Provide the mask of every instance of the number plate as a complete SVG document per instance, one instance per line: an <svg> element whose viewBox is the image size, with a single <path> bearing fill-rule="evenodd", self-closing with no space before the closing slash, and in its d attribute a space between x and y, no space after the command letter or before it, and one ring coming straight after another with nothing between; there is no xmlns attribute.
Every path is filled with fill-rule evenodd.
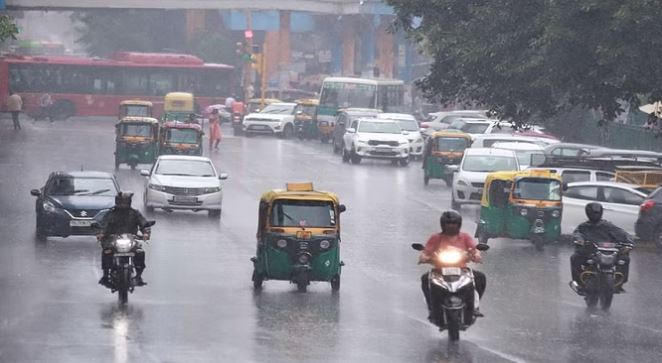
<svg viewBox="0 0 662 363"><path fill-rule="evenodd" d="M136 255L132 252L124 253L120 253L118 252L113 254L114 257L133 257Z"/></svg>
<svg viewBox="0 0 662 363"><path fill-rule="evenodd" d="M191 196L178 196L176 195L172 197L175 202L188 203L193 203L197 202L197 197Z"/></svg>
<svg viewBox="0 0 662 363"><path fill-rule="evenodd" d="M94 221L92 220L71 220L70 223L70 227L90 227L91 225Z"/></svg>
<svg viewBox="0 0 662 363"><path fill-rule="evenodd" d="M442 275L461 275L461 268L457 267L446 267L441 269Z"/></svg>
<svg viewBox="0 0 662 363"><path fill-rule="evenodd" d="M392 150L391 148L385 147L377 147L377 151L382 152L391 152Z"/></svg>

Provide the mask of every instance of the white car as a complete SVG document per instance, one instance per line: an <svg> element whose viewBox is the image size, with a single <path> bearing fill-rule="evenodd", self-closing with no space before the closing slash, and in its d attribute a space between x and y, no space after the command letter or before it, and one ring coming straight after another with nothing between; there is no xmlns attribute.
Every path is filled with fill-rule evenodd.
<svg viewBox="0 0 662 363"><path fill-rule="evenodd" d="M296 103L271 103L258 113L252 113L245 116L243 120L243 132L248 135L253 134L274 134L286 139L292 137L295 131L294 124Z"/></svg>
<svg viewBox="0 0 662 363"><path fill-rule="evenodd" d="M476 134L472 135L473 141L471 147L476 148L492 147L493 144L499 142L508 142L527 143L539 145L543 147L550 145L559 143L560 141L556 139L545 137L526 136L514 134Z"/></svg>
<svg viewBox="0 0 662 363"><path fill-rule="evenodd" d="M346 129L343 138L342 155L343 161L358 164L362 158L387 159L395 163L399 162L402 166L406 166L409 161L409 152L410 144L408 138L408 132L402 130L398 123L388 120L382 120L374 118L360 118L351 122L350 127Z"/></svg>
<svg viewBox="0 0 662 363"><path fill-rule="evenodd" d="M145 209L149 212L157 208L169 211L180 209L197 211L206 210L210 217L217 217L221 214L223 194L220 180L225 180L229 176L225 173L218 173L211 160L207 157L193 156L165 155L158 158L150 171L146 170L141 170L140 174L147 177L143 197Z"/></svg>
<svg viewBox="0 0 662 363"><path fill-rule="evenodd" d="M545 158L542 146L530 143L512 142L497 142L492 145L493 148L509 150L514 151L518 159L520 170L528 169L531 165L532 159L533 156L534 161L543 162ZM540 165L539 163L534 165Z"/></svg>
<svg viewBox="0 0 662 363"><path fill-rule="evenodd" d="M575 168L542 167L544 168L529 168L532 170L549 170L561 175L563 181L567 183L597 181L614 181L615 177L615 173L609 171Z"/></svg>
<svg viewBox="0 0 662 363"><path fill-rule="evenodd" d="M486 119L486 110L456 110L454 111L447 111L431 113L429 115L429 120L422 122L420 127L427 129L429 134L433 132L448 128L453 121L461 118Z"/></svg>
<svg viewBox="0 0 662 363"><path fill-rule="evenodd" d="M612 182L571 182L563 195L562 234L572 234L577 225L587 220L585 209L586 204L593 202L600 202L603 207L603 218L613 223L634 236L635 230L635 223L638 217L640 206L648 194L636 185Z"/></svg>
<svg viewBox="0 0 662 363"><path fill-rule="evenodd" d="M459 166L455 167L451 166L451 170L457 168L454 174L452 186L452 209L460 210L462 204L478 204L481 200L484 184L488 174L497 171L515 171L519 170L519 164L515 152L509 150L490 148L470 148L465 150L463 158Z"/></svg>
<svg viewBox="0 0 662 363"><path fill-rule="evenodd" d="M512 123L503 121L472 118L463 118L453 121L449 127L449 129L455 129L470 134L510 134L515 132Z"/></svg>
<svg viewBox="0 0 662 363"><path fill-rule="evenodd" d="M424 145L424 141L418 123L413 115L397 113L382 113L375 116L379 119L383 119L396 121L403 130L408 132L408 139L410 143L410 151L409 153L411 157L420 158L422 157Z"/></svg>

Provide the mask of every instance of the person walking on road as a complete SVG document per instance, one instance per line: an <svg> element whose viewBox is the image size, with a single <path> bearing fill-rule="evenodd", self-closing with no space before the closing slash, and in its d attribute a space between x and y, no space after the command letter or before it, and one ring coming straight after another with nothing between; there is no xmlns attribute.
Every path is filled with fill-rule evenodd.
<svg viewBox="0 0 662 363"><path fill-rule="evenodd" d="M16 93L10 91L10 95L7 100L7 108L10 112L12 116L14 130L20 130L21 128L19 119L19 115L22 110L23 102L21 96Z"/></svg>
<svg viewBox="0 0 662 363"><path fill-rule="evenodd" d="M48 118L51 123L54 121L53 114L53 102L52 98L49 93L45 93L41 96L40 101L41 114L43 115L43 116Z"/></svg>
<svg viewBox="0 0 662 363"><path fill-rule="evenodd" d="M213 149L218 150L218 146L221 140L222 135L221 132L219 112L218 109L214 108L211 113L209 117L209 133L210 145L209 143L210 153Z"/></svg>

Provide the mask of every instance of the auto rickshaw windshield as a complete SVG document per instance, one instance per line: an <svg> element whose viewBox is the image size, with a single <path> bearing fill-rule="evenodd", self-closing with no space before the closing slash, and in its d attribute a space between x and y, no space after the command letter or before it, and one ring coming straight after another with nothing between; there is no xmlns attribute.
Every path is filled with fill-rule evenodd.
<svg viewBox="0 0 662 363"><path fill-rule="evenodd" d="M311 105L305 105L301 104L296 106L295 112L297 112L301 111L303 114L311 116L314 115L316 110L317 106Z"/></svg>
<svg viewBox="0 0 662 363"><path fill-rule="evenodd" d="M468 147L469 143L468 139L462 138L451 138L443 137L436 140L437 146L437 150L442 152L455 151L464 151Z"/></svg>
<svg viewBox="0 0 662 363"><path fill-rule="evenodd" d="M517 181L513 191L513 197L520 199L538 200L561 201L561 182L557 180L553 179L524 178Z"/></svg>
<svg viewBox="0 0 662 363"><path fill-rule="evenodd" d="M278 200L273 204L271 215L271 226L290 227L334 227L336 224L336 217L333 203L328 201L302 200Z"/></svg>
<svg viewBox="0 0 662 363"><path fill-rule="evenodd" d="M149 107L142 105L125 105L121 107L125 108L124 109L124 115L126 116L147 117L151 117L151 115L149 111Z"/></svg>
<svg viewBox="0 0 662 363"><path fill-rule="evenodd" d="M166 142L173 143L194 144L198 144L198 134L196 130L192 129L168 129L166 137Z"/></svg>
<svg viewBox="0 0 662 363"><path fill-rule="evenodd" d="M120 127L120 135L125 136L131 136L152 137L152 126L145 124L141 124L123 123Z"/></svg>

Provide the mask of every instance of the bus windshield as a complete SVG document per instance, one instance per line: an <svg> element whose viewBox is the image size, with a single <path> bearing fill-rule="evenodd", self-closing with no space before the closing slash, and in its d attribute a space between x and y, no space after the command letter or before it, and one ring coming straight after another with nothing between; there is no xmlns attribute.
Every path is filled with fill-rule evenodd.
<svg viewBox="0 0 662 363"><path fill-rule="evenodd" d="M357 108L375 108L376 100L376 85L338 82L325 82L322 89L320 99L320 105L325 107L342 108L356 107Z"/></svg>

